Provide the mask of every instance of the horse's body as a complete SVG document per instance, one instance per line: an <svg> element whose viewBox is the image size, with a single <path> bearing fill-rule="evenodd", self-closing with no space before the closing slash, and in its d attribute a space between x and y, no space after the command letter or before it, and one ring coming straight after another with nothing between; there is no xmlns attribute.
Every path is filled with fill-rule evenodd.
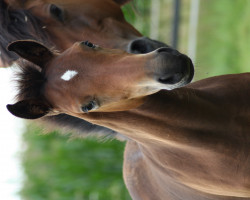
<svg viewBox="0 0 250 200"><path fill-rule="evenodd" d="M44 47L35 43L22 41L13 44L8 48L42 68L42 73L36 72L34 77L24 72L20 89L19 102L13 105L8 105L8 109L15 115L20 117L34 119L56 112L63 112L85 120L117 131L124 135L128 140L125 151L123 172L126 185L133 199L138 200L184 200L225 200L250 199L250 103L250 98L248 94L250 89L250 73L220 76L199 81L182 88L168 91L160 89L173 89L182 86L191 81L193 75L192 66L187 57L170 49L160 49L149 54L141 55L129 55L104 49L84 49L81 44L77 44L62 54L56 55ZM101 80L104 74L109 75L108 79ZM90 61L93 66L87 67Z"/></svg>

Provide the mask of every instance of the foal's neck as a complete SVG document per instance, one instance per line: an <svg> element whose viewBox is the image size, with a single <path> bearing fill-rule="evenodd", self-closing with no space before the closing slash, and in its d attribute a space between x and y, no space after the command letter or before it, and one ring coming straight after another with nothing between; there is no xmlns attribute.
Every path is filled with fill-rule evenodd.
<svg viewBox="0 0 250 200"><path fill-rule="evenodd" d="M236 75L228 75L217 77L207 79L193 83L186 87L170 91L163 90L155 94L148 96L144 104L137 108L132 110L122 112L100 113L91 113L88 117L92 122L115 130L136 141L143 142L155 142L172 145L177 145L177 143L186 143L187 140L194 139L198 146L203 144L205 137L213 137L218 139L226 135L230 139L237 139L237 128L242 126L242 132L238 134L245 134L246 130L249 126L250 104L250 95L246 95L250 92L250 73ZM243 120L234 120L235 117L239 117Z"/></svg>

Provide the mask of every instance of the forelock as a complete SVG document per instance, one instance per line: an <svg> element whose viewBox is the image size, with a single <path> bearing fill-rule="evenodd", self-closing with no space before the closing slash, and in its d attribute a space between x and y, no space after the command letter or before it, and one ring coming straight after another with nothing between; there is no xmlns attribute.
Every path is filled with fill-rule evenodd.
<svg viewBox="0 0 250 200"><path fill-rule="evenodd" d="M18 66L19 70L16 74L17 88L18 92L16 98L19 101L26 99L34 99L43 97L42 93L43 87L46 81L44 74L41 70L41 68L29 62L25 61L21 61Z"/></svg>

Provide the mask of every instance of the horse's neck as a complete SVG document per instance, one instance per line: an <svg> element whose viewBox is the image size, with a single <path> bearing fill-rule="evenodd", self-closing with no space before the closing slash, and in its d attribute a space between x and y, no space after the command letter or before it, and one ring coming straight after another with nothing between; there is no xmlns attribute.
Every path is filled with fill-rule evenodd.
<svg viewBox="0 0 250 200"><path fill-rule="evenodd" d="M138 108L133 110L123 112L101 113L89 114L95 119L94 123L113 129L140 143L149 142L173 145L186 144L188 139L194 145L203 145L204 141L208 145L207 137L216 139L223 138L226 134L228 139L237 139L237 133L239 127L241 127L240 135L247 132L246 128L249 128L250 103L250 95L248 95L250 90L250 73L246 74L221 76L207 79L190 84L189 86L171 91L161 91L153 95L149 96L144 104Z"/></svg>

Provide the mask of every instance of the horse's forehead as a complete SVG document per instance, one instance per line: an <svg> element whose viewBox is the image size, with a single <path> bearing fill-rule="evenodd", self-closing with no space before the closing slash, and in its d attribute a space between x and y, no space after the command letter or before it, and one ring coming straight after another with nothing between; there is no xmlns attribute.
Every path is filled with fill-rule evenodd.
<svg viewBox="0 0 250 200"><path fill-rule="evenodd" d="M75 65L71 64L61 65L58 63L52 63L47 69L45 73L46 73L46 79L45 90L44 88L45 95L49 100L53 104L60 102L64 104L71 101L71 97L76 97L77 93L77 91L80 91L86 84L84 83L84 79L80 79L82 84L79 84L80 75L79 71Z"/></svg>
<svg viewBox="0 0 250 200"><path fill-rule="evenodd" d="M76 70L68 70L64 72L62 76L61 74L61 79L65 81L69 81L73 79L77 74L78 76L78 71Z"/></svg>

